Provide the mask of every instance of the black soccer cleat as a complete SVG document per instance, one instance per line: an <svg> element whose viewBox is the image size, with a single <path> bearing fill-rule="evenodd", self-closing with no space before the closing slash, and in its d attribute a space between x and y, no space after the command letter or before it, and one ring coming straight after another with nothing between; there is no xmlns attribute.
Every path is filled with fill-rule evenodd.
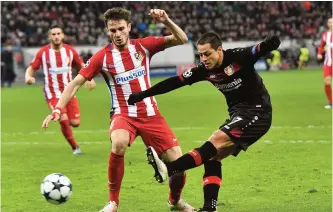
<svg viewBox="0 0 333 212"><path fill-rule="evenodd" d="M146 152L148 163L154 168L155 172L154 176L157 182L162 183L168 178L168 173L166 165L164 164L162 160L160 160L156 152L153 148L154 147L148 146Z"/></svg>

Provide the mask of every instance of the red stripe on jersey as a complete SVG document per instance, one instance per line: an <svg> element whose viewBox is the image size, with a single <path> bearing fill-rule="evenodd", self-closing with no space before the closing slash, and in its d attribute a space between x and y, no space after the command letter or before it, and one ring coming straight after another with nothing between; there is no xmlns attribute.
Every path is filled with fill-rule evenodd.
<svg viewBox="0 0 333 212"><path fill-rule="evenodd" d="M51 74L49 73L50 65L50 56L49 52L50 50L48 47L45 51L45 56L46 62L45 60L47 67L47 72L48 84L50 91L51 95L52 95L51 99L54 98L55 98L55 92L53 87L52 78Z"/></svg>
<svg viewBox="0 0 333 212"><path fill-rule="evenodd" d="M114 74L110 73L111 76L113 81L116 92L117 99L119 104L120 114L128 114L128 109L124 95L122 88L120 84L116 84L116 80L115 79ZM109 70L108 65L109 64L114 64L113 56L112 55L112 51L110 51L106 50L106 65Z"/></svg>
<svg viewBox="0 0 333 212"><path fill-rule="evenodd" d="M146 53L145 53L143 59L142 63L141 64L146 68L144 69L148 71L147 72L145 76L144 74L144 80L146 84L146 88L149 89L150 87L149 77L150 71L149 62L150 62L148 57L147 57ZM158 114L158 110L157 106L154 101L153 98L154 97L149 97L150 101L153 106L153 107L155 114ZM141 45L137 45L136 48L140 50L141 52L145 52L142 48ZM147 63L148 64L148 68L147 65ZM147 62L148 59L148 63Z"/></svg>
<svg viewBox="0 0 333 212"><path fill-rule="evenodd" d="M127 49L122 52L121 51L121 56L122 60L125 70L131 70L135 68L134 63L130 55L129 48L125 48ZM147 117L147 111L146 109L147 107L143 100L141 101L136 103L137 109L137 117ZM132 93L142 92L140 85L139 78L132 80L129 82Z"/></svg>
<svg viewBox="0 0 333 212"><path fill-rule="evenodd" d="M61 52L60 50L58 51L53 51L55 52L56 64L57 68L63 67L62 66L62 61ZM57 79L59 87L60 92L62 93L64 89L64 83L63 74L57 74Z"/></svg>
<svg viewBox="0 0 333 212"><path fill-rule="evenodd" d="M69 66L67 67L72 67L72 60L70 56L70 51L72 51L68 48L66 48L66 53L67 57L69 60L67 65ZM70 70L67 74L67 79L69 83L71 80L71 76L72 72Z"/></svg>

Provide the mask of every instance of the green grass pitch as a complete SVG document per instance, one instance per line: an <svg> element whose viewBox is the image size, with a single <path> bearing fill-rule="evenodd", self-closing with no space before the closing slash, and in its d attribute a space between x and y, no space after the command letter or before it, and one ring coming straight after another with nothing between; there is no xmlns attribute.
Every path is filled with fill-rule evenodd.
<svg viewBox="0 0 333 212"><path fill-rule="evenodd" d="M57 123L52 123L51 127L46 131L41 128L42 121L49 112L40 84L32 86L18 85L10 89L2 89L1 118L2 123L1 136L1 171L2 211L7 212L79 212L95 212L103 208L108 199L107 182L107 167L109 152L111 147L108 135L110 98L105 84L101 80L94 91L90 92L83 88L78 93L81 110L81 126L74 130L74 135L84 153L81 157L72 155L69 146L63 137ZM332 212L332 112L323 108L327 101L324 93L322 71L318 70L305 71L268 72L261 74L272 98L273 110L273 125L269 132L246 152L242 152L237 158L229 157L223 161L223 185L220 190L218 211L226 212ZM157 97L160 110L180 141L184 153L191 150L207 139L228 117L226 104L223 96L209 82L201 82L194 85L185 87L173 92ZM125 159L125 174L122 185L119 212L162 212L167 211L168 184L157 184L153 177L153 169L146 163L145 148L139 137L127 152ZM45 176L55 172L61 172L70 178L73 184L73 196L67 203L57 206L47 203L40 193L40 183ZM202 182L203 166L187 172L187 183L184 189L182 198L195 207L201 207L203 202ZM153 79L153 84L157 82L162 79Z"/></svg>

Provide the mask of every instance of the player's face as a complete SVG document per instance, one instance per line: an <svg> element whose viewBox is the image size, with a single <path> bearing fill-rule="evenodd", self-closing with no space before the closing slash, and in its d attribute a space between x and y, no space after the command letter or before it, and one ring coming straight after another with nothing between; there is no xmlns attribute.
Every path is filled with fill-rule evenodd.
<svg viewBox="0 0 333 212"><path fill-rule="evenodd" d="M126 48L128 43L129 35L129 33L131 29L131 25L124 20L109 20L107 23L107 27L109 32L110 38L113 44L117 47L121 49Z"/></svg>
<svg viewBox="0 0 333 212"><path fill-rule="evenodd" d="M212 69L218 66L222 61L223 54L222 51L222 47L218 47L217 51L213 48L212 48L211 44L207 43L202 45L200 44L198 44L198 53L202 62L203 62L207 69Z"/></svg>
<svg viewBox="0 0 333 212"><path fill-rule="evenodd" d="M327 22L329 30L332 30L332 23L333 19L331 18L327 20L329 21Z"/></svg>
<svg viewBox="0 0 333 212"><path fill-rule="evenodd" d="M62 44L64 38L64 34L62 30L59 28L54 28L50 30L48 36L50 42L55 45L59 45Z"/></svg>

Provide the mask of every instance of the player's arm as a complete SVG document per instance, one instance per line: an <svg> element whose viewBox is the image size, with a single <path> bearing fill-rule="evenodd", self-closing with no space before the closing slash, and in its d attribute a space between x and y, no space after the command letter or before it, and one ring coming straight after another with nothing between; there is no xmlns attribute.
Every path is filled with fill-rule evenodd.
<svg viewBox="0 0 333 212"><path fill-rule="evenodd" d="M94 77L101 71L103 58L105 54L104 49L102 49L102 50L98 52L89 60L87 62L84 68L82 68L77 76L67 85L62 94L55 108L52 112L51 115L48 115L43 122L42 126L43 128L47 128L51 120L52 120L56 121L60 119L60 115L62 110L68 103L78 90L87 80L90 81Z"/></svg>
<svg viewBox="0 0 333 212"><path fill-rule="evenodd" d="M62 110L69 102L75 95L78 90L87 80L86 78L79 74L65 87L65 88L54 110L53 110L51 115L47 116L42 125L43 128L48 128L48 125L51 120L57 120L61 117L60 116Z"/></svg>
<svg viewBox="0 0 333 212"><path fill-rule="evenodd" d="M265 40L258 44L250 47L231 49L226 51L232 51L233 58L232 59L236 62L242 64L246 63L253 64L261 57L264 56L270 52L274 50L278 49L279 46L281 42L278 36L276 35L266 36Z"/></svg>
<svg viewBox="0 0 333 212"><path fill-rule="evenodd" d="M188 38L185 32L176 24L169 18L167 13L163 10L157 9L151 9L149 15L156 21L162 23L169 29L172 34L163 38L165 38L164 42L165 46L165 48L168 48L174 46L183 44L187 42L188 40Z"/></svg>
<svg viewBox="0 0 333 212"><path fill-rule="evenodd" d="M42 48L35 56L30 65L26 70L25 75L25 83L29 85L33 84L35 83L35 79L34 74L36 70L40 67L42 63L42 58L41 60L42 54Z"/></svg>
<svg viewBox="0 0 333 212"><path fill-rule="evenodd" d="M25 76L25 83L29 85L33 84L35 83L35 79L34 74L35 70L30 66L26 69Z"/></svg>
<svg viewBox="0 0 333 212"><path fill-rule="evenodd" d="M318 49L317 56L317 57L320 61L322 58L323 53L325 45L326 45L326 42L324 38L324 36L323 34L320 45Z"/></svg>
<svg viewBox="0 0 333 212"><path fill-rule="evenodd" d="M71 49L73 53L73 59L76 65L81 69L85 67L85 65L82 58L74 48ZM94 80L92 78L91 80L87 80L86 84L85 82L85 87L87 87L89 91L90 90L94 89L96 86L96 84Z"/></svg>
<svg viewBox="0 0 333 212"><path fill-rule="evenodd" d="M203 67L199 66L196 67L191 69L178 76L171 77L156 84L150 88L144 91L136 93L131 94L128 100L128 104L130 105L134 105L134 103L141 101L145 98L170 92L186 85L190 85L197 82L204 80L206 72L202 71Z"/></svg>

